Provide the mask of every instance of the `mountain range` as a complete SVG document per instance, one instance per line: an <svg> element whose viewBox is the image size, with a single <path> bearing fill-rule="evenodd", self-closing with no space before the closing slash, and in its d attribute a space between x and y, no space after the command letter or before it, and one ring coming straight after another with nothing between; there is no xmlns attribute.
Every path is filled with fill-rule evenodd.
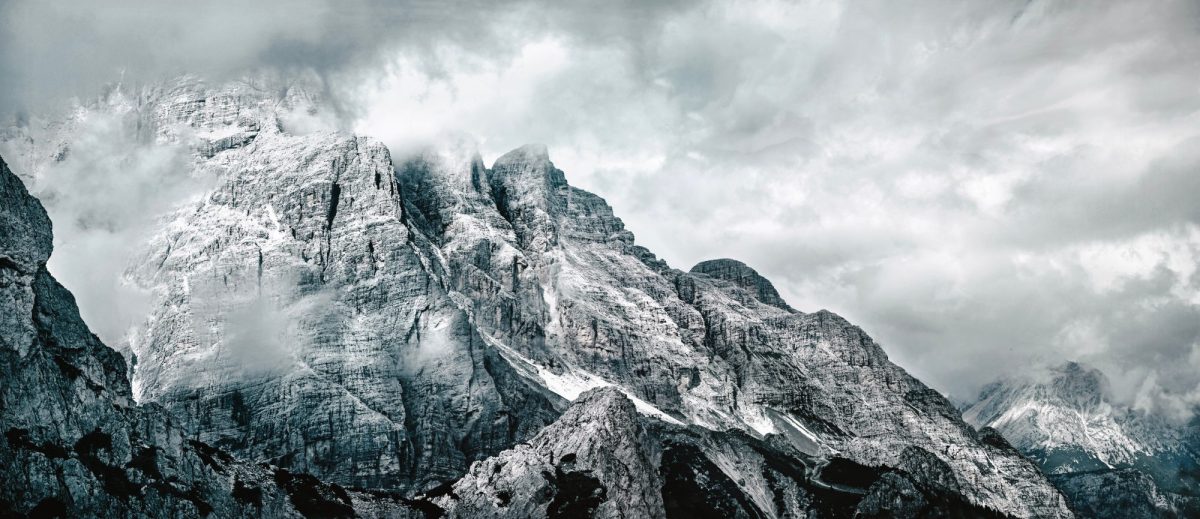
<svg viewBox="0 0 1200 519"><path fill-rule="evenodd" d="M947 399L897 367L863 330L825 309L807 313L786 304L769 280L736 259L713 259L680 271L639 245L603 198L570 185L543 145L521 146L487 165L469 142L454 139L401 158L371 137L301 127L297 116L318 117L329 110L317 85L265 77L212 85L195 78L111 90L60 118L26 121L2 134L20 176L3 167L0 213L0 306L4 306L0 401L0 506L23 516L50 512L131 517L257 516L522 517L1073 517L1060 489L1093 483L1061 482L1054 467L1084 472L1134 449L1116 437L1088 455L1031 440L1038 433L1011 427L1012 401L990 393L963 415ZM82 322L71 296L47 271L52 229L44 211L22 184L71 161L79 128L98 114L113 118L145 145L185 147L188 173L209 185L201 197L173 209L132 252L125 279L153 296L150 312L115 350L101 343Z"/></svg>

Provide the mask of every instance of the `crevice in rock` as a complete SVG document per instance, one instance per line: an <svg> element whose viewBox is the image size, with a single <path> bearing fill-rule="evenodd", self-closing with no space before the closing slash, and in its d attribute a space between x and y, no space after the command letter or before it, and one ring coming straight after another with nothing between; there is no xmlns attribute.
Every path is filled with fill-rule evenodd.
<svg viewBox="0 0 1200 519"><path fill-rule="evenodd" d="M4 434L10 448L21 448L41 453L49 458L66 459L69 455L68 450L64 447L47 442L48 443L37 444L30 440L28 430L20 428L11 428Z"/></svg>
<svg viewBox="0 0 1200 519"><path fill-rule="evenodd" d="M555 496L547 508L547 517L551 519L564 519L580 517L592 517L596 509L608 499L608 490L600 481L588 471L573 471L565 472L557 466L552 480L556 490Z"/></svg>
<svg viewBox="0 0 1200 519"><path fill-rule="evenodd" d="M303 473L292 473L285 469L275 469L274 478L275 482L288 493L290 500L297 511L307 518L349 518L355 516L349 494L340 486L336 484L330 484L326 485L313 476Z"/></svg>
<svg viewBox="0 0 1200 519"><path fill-rule="evenodd" d="M252 506L256 508L261 508L262 504L262 489L256 486L247 484L240 479L236 479L231 495L236 501L247 506Z"/></svg>
<svg viewBox="0 0 1200 519"><path fill-rule="evenodd" d="M661 490L667 518L718 517L740 517L759 518L766 517L729 477L725 474L696 447L679 443L668 443L665 447L660 468L663 485Z"/></svg>
<svg viewBox="0 0 1200 519"><path fill-rule="evenodd" d="M330 230L332 226L333 221L336 216L340 199L341 189L340 185L336 182L334 182L331 188L330 199L327 214L326 231Z"/></svg>

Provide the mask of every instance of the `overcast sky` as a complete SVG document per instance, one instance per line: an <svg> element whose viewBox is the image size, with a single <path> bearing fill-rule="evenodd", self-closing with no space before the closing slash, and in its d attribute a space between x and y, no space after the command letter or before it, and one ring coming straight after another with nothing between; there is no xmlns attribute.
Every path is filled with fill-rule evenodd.
<svg viewBox="0 0 1200 519"><path fill-rule="evenodd" d="M0 112L39 112L121 77L148 79L190 70L220 79L257 66L313 68L325 75L349 129L381 138L399 155L453 132L477 138L487 161L525 142L543 142L571 183L605 196L643 244L680 269L715 256L741 259L771 279L792 305L808 312L825 307L864 327L900 365L940 390L963 399L992 378L1038 364L1075 359L1107 370L1121 398L1178 415L1200 398L1200 2L927 1L901 7L898 2L595 2L566 9L559 1L462 4L354 1L261 2L249 10L235 2L47 2L0 0Z"/></svg>

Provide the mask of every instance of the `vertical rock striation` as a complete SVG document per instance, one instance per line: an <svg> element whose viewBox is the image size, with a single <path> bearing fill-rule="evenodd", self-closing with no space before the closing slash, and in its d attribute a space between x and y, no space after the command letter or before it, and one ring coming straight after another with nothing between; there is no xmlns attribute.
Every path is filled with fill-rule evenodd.
<svg viewBox="0 0 1200 519"><path fill-rule="evenodd" d="M458 477L470 462L491 455L534 433L558 414L549 400L517 381L509 366L482 340L440 279L426 236L410 228L387 148L372 139L327 132L296 136L273 127L267 110L251 143L214 154L206 163L221 170L216 187L196 206L183 209L151 242L130 275L157 295L154 313L130 346L139 361L133 375L140 399L160 402L201 432L201 439L251 459L260 459L350 485L372 488L419 489ZM192 107L212 104L187 102L165 111L204 129L211 116L185 115Z"/></svg>

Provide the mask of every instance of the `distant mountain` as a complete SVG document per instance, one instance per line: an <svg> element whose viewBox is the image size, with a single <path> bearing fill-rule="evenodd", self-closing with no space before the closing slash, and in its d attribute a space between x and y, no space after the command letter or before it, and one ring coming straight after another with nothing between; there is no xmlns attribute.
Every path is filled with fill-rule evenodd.
<svg viewBox="0 0 1200 519"><path fill-rule="evenodd" d="M391 498L403 508L456 517L632 517L959 516L1071 517L1065 499L1033 464L1003 442L974 431L947 400L896 366L864 331L826 310L806 314L787 305L767 279L735 259L710 260L685 271L674 269L639 245L602 198L570 185L542 146L524 146L487 165L470 145L453 142L398 160L372 138L327 131L299 132L288 125L291 114L319 114L324 105L306 84L247 81L215 86L185 79L132 91L118 90L71 113L76 119L94 111L120 116L148 142L187 146L196 175L208 175L214 186L200 201L170 214L134 256L128 277L155 296L153 312L127 345L137 399L161 404L198 440L251 462L264 462L360 490L364 507ZM33 174L71 157L71 122L7 131Z"/></svg>
<svg viewBox="0 0 1200 519"><path fill-rule="evenodd" d="M1136 410L1112 401L1107 378L1101 371L1070 361L1041 374L1005 379L985 386L976 402L965 407L963 418L974 426L992 428L1041 466L1079 511L1087 511L1084 515L1102 517L1144 517L1200 514L1200 451L1195 426L1174 424L1161 417Z"/></svg>

